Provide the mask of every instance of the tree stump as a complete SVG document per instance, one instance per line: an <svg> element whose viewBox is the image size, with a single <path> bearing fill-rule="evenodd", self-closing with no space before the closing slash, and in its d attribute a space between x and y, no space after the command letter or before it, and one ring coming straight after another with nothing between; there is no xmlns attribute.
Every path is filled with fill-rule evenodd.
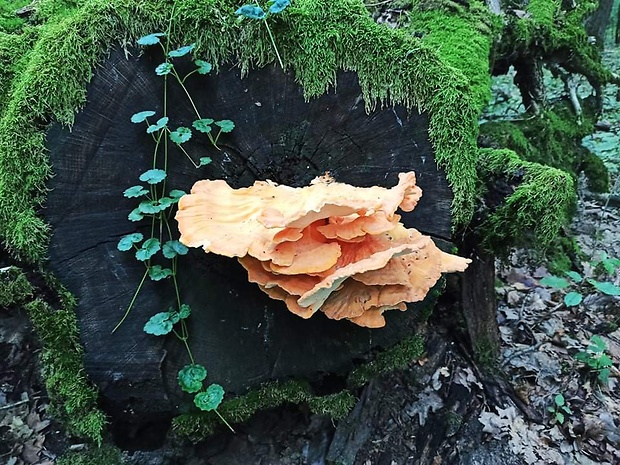
<svg viewBox="0 0 620 465"><path fill-rule="evenodd" d="M72 129L54 125L48 130L47 143L54 172L44 214L52 229L49 267L78 299L78 316L85 353L85 370L100 389L110 413L169 414L188 401L177 386L176 373L188 362L185 350L176 338L154 337L143 332L144 323L154 314L166 310L175 302L171 282L146 282L129 317L115 334L110 332L123 314L143 274L144 265L116 248L119 237L136 231L147 232L151 224L130 222L126 216L136 205L122 196L125 189L139 183L138 176L152 166L153 141L141 126L130 124L131 114L150 109L162 114L164 79L153 72L163 57L115 48L97 71L89 87L87 105L77 116ZM188 152L211 157L214 163L196 170L172 143L168 187L188 191L197 179L223 179L237 189L265 179L293 186L305 186L315 177L329 171L336 180L358 186L395 186L399 172L415 170L424 197L412 213L403 215L403 223L444 241L450 238L452 195L442 170L437 167L429 141L427 115L400 107L382 107L367 113L355 72L340 72L336 89L307 102L293 74L273 65L252 70L244 77L234 64L228 64L206 76L190 76L186 86L203 116L235 121L235 130L221 139L219 152L197 134L185 146ZM416 331L421 309L434 303L434 297L410 306L408 312L388 312L386 328L372 330L358 327L349 322L329 320L320 313L306 321L288 312L282 302L272 300L247 280L247 272L234 260L193 250L179 262L179 282L183 301L191 305L190 342L197 362L208 367L208 381L220 383L229 393L241 394L267 381L294 378L316 381L329 373L344 374L376 349L387 348ZM171 127L189 126L195 117L189 101L179 86L169 85L168 100ZM178 65L181 71L191 70L189 60Z"/></svg>

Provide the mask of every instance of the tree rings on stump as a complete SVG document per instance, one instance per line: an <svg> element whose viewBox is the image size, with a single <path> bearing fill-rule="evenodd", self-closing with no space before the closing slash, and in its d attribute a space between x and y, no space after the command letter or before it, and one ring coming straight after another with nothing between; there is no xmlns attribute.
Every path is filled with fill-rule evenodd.
<svg viewBox="0 0 620 465"><path fill-rule="evenodd" d="M153 337L142 330L149 317L174 305L175 297L171 280L152 282L147 279L128 318L113 335L111 331L124 313L146 269L132 254L116 250L120 237L138 231L150 236L150 221L130 222L126 216L138 203L123 196L124 189L139 184L138 176L153 166L154 141L143 126L129 122L133 113L153 109L160 118L163 114L164 79L153 72L163 57L148 53L126 57L122 49L116 48L96 71L88 89L87 103L70 129L55 124L46 136L54 174L44 214L53 231L49 252L51 269L78 299L77 311L83 345L85 370L100 389L110 411L156 414L175 412L178 405L190 402L177 385L177 371L189 362L183 346L175 337ZM209 156L214 162L197 170L173 144L169 144L169 173L166 188L188 191L198 179L223 179L237 189L265 179L292 186L303 186L328 170L336 180L358 186L395 186L399 172L414 170L424 194L416 210L403 216L404 224L441 239L449 239L451 194L443 171L436 166L428 137L428 116L397 106L384 106L367 113L355 72L339 72L335 89L307 102L293 74L273 65L251 71L244 77L237 66L224 64L217 73L191 76L185 83L202 118L231 119L237 127L219 139L220 152L213 148L204 134L196 133L183 147L197 158ZM434 302L431 296L423 303L412 304L407 312L389 311L385 328L369 330L345 321L330 320L318 313L307 321L289 313L281 301L270 300L255 284L248 283L246 271L233 259L193 250L179 260L179 283L182 301L191 305L190 342L196 361L209 369L207 381L220 383L229 394L241 394L267 381L295 378L316 381L327 373L344 374L376 348L387 348L416 332L421 308ZM185 92L169 78L168 107L169 127L190 126L196 117ZM181 75L193 68L188 59L177 64Z"/></svg>

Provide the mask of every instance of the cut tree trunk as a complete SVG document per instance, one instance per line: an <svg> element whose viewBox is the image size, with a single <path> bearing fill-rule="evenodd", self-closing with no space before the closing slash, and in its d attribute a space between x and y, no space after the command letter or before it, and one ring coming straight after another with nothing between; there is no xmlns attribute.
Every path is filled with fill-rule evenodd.
<svg viewBox="0 0 620 465"><path fill-rule="evenodd" d="M46 137L54 172L44 213L53 230L49 267L78 299L78 316L85 353L85 370L100 389L110 413L169 414L191 398L183 397L176 380L179 368L189 363L183 345L173 337L154 337L143 332L144 323L154 314L169 309L175 300L171 282L146 282L129 317L115 334L110 333L125 311L144 273L144 265L134 259L133 254L119 252L115 246L122 236L137 231L150 235L150 222L132 223L126 218L137 202L123 197L124 189L139 184L138 175L152 167L154 144L144 127L130 123L131 114L148 109L162 115L163 78L153 72L162 59L158 54L127 55L117 47L97 70L88 90L88 102L71 129L53 124ZM402 216L404 224L443 240L450 240L452 195L442 170L437 167L429 141L427 115L390 106L366 113L356 73L339 73L337 88L307 103L293 75L273 66L252 70L243 78L237 66L227 64L216 74L190 77L186 84L203 117L235 121L235 130L221 138L219 152L198 134L183 146L196 158L210 156L212 163L197 170L171 143L168 188L188 191L197 179L223 179L237 189L265 179L293 186L305 186L315 177L329 171L336 180L358 186L395 186L399 172L414 170L424 194L418 208ZM376 348L387 348L417 331L420 309L433 304L434 298L409 306L409 312L388 312L386 328L369 330L346 321L330 321L320 313L306 321L288 312L282 302L271 300L247 279L247 274L235 260L193 250L179 262L179 283L183 301L194 309L189 324L191 346L197 362L207 366L210 381L219 383L230 393L240 394L267 381L294 378L317 381L326 373L344 374ZM195 117L188 99L178 86L171 85L167 95L171 127L190 126Z"/></svg>

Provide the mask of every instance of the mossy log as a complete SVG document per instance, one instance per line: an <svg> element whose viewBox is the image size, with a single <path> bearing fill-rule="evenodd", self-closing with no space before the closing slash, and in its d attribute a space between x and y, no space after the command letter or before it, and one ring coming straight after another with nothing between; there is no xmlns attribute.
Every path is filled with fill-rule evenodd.
<svg viewBox="0 0 620 465"><path fill-rule="evenodd" d="M46 135L53 172L44 214L52 229L49 267L78 299L77 313L84 350L85 371L100 388L111 413L130 412L137 415L172 414L180 404L191 402L190 396L183 397L176 380L178 370L189 362L183 345L175 338L158 338L144 333L143 326L152 315L173 305L175 297L171 282L146 282L132 311L116 333L110 333L123 314L144 273L144 265L116 248L119 237L137 230L149 235L150 222L133 223L126 219L135 202L122 196L125 189L139 183L138 176L153 165L154 142L143 126L131 124L130 115L146 109L162 114L164 79L152 72L162 60L162 55L116 48L97 70L88 90L87 104L70 129L54 124ZM264 178L292 186L305 186L315 177L329 171L336 180L359 186L395 186L398 172L413 170L424 193L422 201L412 213L403 215L404 223L445 242L450 238L452 194L443 171L437 167L429 140L427 115L392 105L367 113L355 72L340 72L335 90L306 102L293 74L273 65L251 70L245 77L233 64L207 76L194 75L185 82L198 109L205 116L234 120L237 129L219 139L220 152L197 134L183 147L196 157L209 156L214 162L196 170L184 155L170 143L168 188L188 191L197 179L224 179L234 187L244 187ZM241 394L268 381L296 378L319 382L327 374L345 374L374 349L390 347L416 331L424 308L434 303L434 295L404 312L388 312L386 328L370 330L345 321L328 320L321 313L306 321L288 312L282 302L271 300L247 280L247 272L234 260L193 250L180 261L178 278L183 300L193 308L190 324L190 343L197 362L208 367L208 381L220 383L230 394ZM190 126L195 114L182 88L171 84L167 92L171 127ZM180 72L191 70L189 60L178 65Z"/></svg>

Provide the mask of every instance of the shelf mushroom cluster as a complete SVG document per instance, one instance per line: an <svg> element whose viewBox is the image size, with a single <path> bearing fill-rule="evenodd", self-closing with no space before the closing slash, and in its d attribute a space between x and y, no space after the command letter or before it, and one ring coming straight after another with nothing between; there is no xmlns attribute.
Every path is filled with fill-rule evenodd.
<svg viewBox="0 0 620 465"><path fill-rule="evenodd" d="M180 241L188 247L202 247L205 251L236 258L248 272L248 277L273 299L282 300L291 312L303 318L309 318L319 310L331 319L346 319L358 325L373 328L385 326L384 312L391 309L406 310L406 303L422 300L444 272L464 271L470 260L446 253L437 248L431 238L403 225L395 210L412 211L422 195L413 172L399 173L399 183L391 188L376 187L362 188L336 182L328 175L317 178L308 187L295 188L266 181L257 181L249 188L233 189L224 180L203 180L196 183L189 194L181 198L176 217L181 235Z"/></svg>

